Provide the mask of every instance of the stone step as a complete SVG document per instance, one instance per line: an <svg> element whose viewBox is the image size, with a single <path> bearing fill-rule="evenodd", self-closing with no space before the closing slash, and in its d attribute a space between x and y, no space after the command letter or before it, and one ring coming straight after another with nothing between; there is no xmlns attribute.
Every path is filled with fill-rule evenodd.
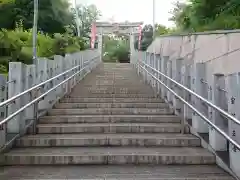
<svg viewBox="0 0 240 180"><path fill-rule="evenodd" d="M102 98L110 98L108 97L117 98L156 98L156 95L152 94L123 94L125 93L121 94L122 93L116 94L107 94L97 93L93 94L86 92L88 93L69 94L71 95L68 95L72 98L83 97L87 97Z"/></svg>
<svg viewBox="0 0 240 180"><path fill-rule="evenodd" d="M142 94L152 94L155 92L152 90L148 90L150 89L146 90L141 89L129 90L124 89L114 90L101 90L95 89L97 90L92 89L92 90L74 90L71 94L71 96L78 96L79 92L80 91L81 91L81 94L97 94L97 95L101 94L105 94L109 95L116 94L116 95L121 94L137 94L135 95Z"/></svg>
<svg viewBox="0 0 240 180"><path fill-rule="evenodd" d="M52 116L59 115L101 115L152 115L150 114L159 115L173 115L173 111L169 109L164 108L160 109L156 109L150 108L152 109L144 108L90 108L88 109L53 109L48 112L48 115Z"/></svg>
<svg viewBox="0 0 240 180"><path fill-rule="evenodd" d="M180 118L174 115L106 115L102 116L96 115L84 115L80 116L46 116L42 117L39 119L39 123L42 124L67 123L179 123L181 122Z"/></svg>
<svg viewBox="0 0 240 180"><path fill-rule="evenodd" d="M80 108L168 108L168 105L165 103L59 103L53 108L58 109L63 109Z"/></svg>
<svg viewBox="0 0 240 180"><path fill-rule="evenodd" d="M133 74L126 73L125 76L125 77L117 75L111 74L105 74L99 75L95 75L95 77L91 79L93 81L88 81L88 83L94 82L95 81L108 80L113 81L128 82L139 83L143 81L143 79L142 79L137 76ZM127 77L130 76L132 77ZM87 81L82 81L85 82Z"/></svg>
<svg viewBox="0 0 240 180"><path fill-rule="evenodd" d="M106 72L96 74L95 78L107 77L111 78L112 77L120 78L129 79L134 79L131 77L135 77L139 79L140 79L138 75L137 77L137 74L134 72L130 70L131 71L124 71L114 72L110 72L104 71ZM131 76L129 78L129 75L133 75Z"/></svg>
<svg viewBox="0 0 240 180"><path fill-rule="evenodd" d="M42 148L16 148L7 153L4 154L5 164L8 165L45 165L52 164L50 165L79 164L87 164L91 165L102 164L150 164L163 164L174 165L178 164L189 165L193 164L195 165L199 164L206 165L215 163L215 156L206 150L202 148L193 147L189 148L185 147L179 148L171 147L165 148L161 148L127 147L70 147L72 148L64 147L56 147L46 148L40 147Z"/></svg>
<svg viewBox="0 0 240 180"><path fill-rule="evenodd" d="M105 74L99 75L95 75L95 77L91 79L93 81L87 81L90 83L94 81L101 80L110 80L121 81L119 82L123 81L127 81L137 83L139 83L143 81L143 79L142 79L137 76L133 74L126 73L125 76L125 77L117 75L111 74ZM132 77L127 77L130 76Z"/></svg>
<svg viewBox="0 0 240 180"><path fill-rule="evenodd" d="M114 81L95 81L90 83L88 82L85 83L81 82L78 87L74 87L77 88L81 89L80 88L80 86L83 87L95 86L108 87L110 86L115 87L130 87L128 86L135 87L146 88L146 85L142 83L144 83L145 82L139 83L135 83L131 82L133 83L128 82L130 83L122 82L122 83Z"/></svg>
<svg viewBox="0 0 240 180"><path fill-rule="evenodd" d="M170 165L172 166L164 165L153 166L145 165L138 166L134 165L104 165L78 166L80 165L52 166L12 166L4 167L4 173L0 175L0 179L7 180L15 180L19 179L23 180L30 179L42 180L51 179L63 179L63 178L71 180L136 180L235 180L230 175L215 165Z"/></svg>
<svg viewBox="0 0 240 180"><path fill-rule="evenodd" d="M192 135L188 134L130 134L124 134L55 134L42 134L25 136L17 140L17 146L20 147L60 147L64 146L71 147L75 147L75 146L79 147L108 146L139 146L148 147L157 146L164 147L162 146L179 147L197 147L201 145L200 139Z"/></svg>
<svg viewBox="0 0 240 180"><path fill-rule="evenodd" d="M93 88L108 89L114 89L112 88L117 89L121 88L134 89L140 88L147 89L152 89L152 87L142 83L134 84L135 83L130 83L127 85L123 85L125 84L118 85L114 83L115 84L106 85L108 84L104 85L105 84L101 85L95 84L93 83L89 84L88 82L88 84L80 82L79 86L75 86L74 88L83 89Z"/></svg>
<svg viewBox="0 0 240 180"><path fill-rule="evenodd" d="M128 85L132 86L134 85L143 86L147 87L147 85L143 83L145 82L143 80L139 81L138 79L129 81L117 79L101 78L103 79L96 79L89 81L84 81L80 82L80 84L85 85L95 85L99 84L114 85L124 85L128 86Z"/></svg>
<svg viewBox="0 0 240 180"><path fill-rule="evenodd" d="M114 98L110 97L102 98L97 98L99 99L89 97L89 98L84 97L80 98L81 97L78 97L74 98L65 98L60 101L60 102L67 103L99 103L101 102L106 103L110 102L115 103L162 103L165 102L161 99L157 98Z"/></svg>
<svg viewBox="0 0 240 180"><path fill-rule="evenodd" d="M107 76L96 76L94 80L95 81L116 81L116 83L122 83L126 82L127 83L131 83L137 80L138 83L141 82L137 76L134 76L130 78L122 77L118 76L120 77L115 76L111 76L105 75Z"/></svg>
<svg viewBox="0 0 240 180"><path fill-rule="evenodd" d="M85 79L85 81L81 81L79 84L79 86L76 86L76 88L92 86L106 86L119 87L123 86L121 87L141 87L145 88L148 87L149 89L149 86L142 80L143 81L135 80L129 82L116 80L112 79L113 80L107 79L99 79L89 80Z"/></svg>
<svg viewBox="0 0 240 180"><path fill-rule="evenodd" d="M109 79L114 79L112 80L116 79L121 81L122 79L123 81L126 80L126 81L139 82L143 80L136 75L137 74L125 72L125 74L124 75L120 74L107 73L103 74L95 74L94 78L92 78L92 80L96 80Z"/></svg>
<svg viewBox="0 0 240 180"><path fill-rule="evenodd" d="M92 84L94 85L84 85L83 87L77 86L74 88L73 87L73 92L76 91L83 91L81 90L87 91L94 90L109 91L118 90L116 91L123 90L149 90L150 94L151 93L153 89L152 88L147 86L147 87L144 85L137 86L133 85L126 86L122 85L118 86L120 85L96 85Z"/></svg>
<svg viewBox="0 0 240 180"><path fill-rule="evenodd" d="M150 88L145 84L144 85L144 81L140 82L142 81L134 80L138 82L131 81L133 80L130 81L117 79L96 79L90 82L80 82L81 85L85 85L81 87L83 87L90 85L108 85L117 86L122 85L124 86L125 84L125 87L129 87L128 85L132 86L136 85L139 86L146 88Z"/></svg>
<svg viewBox="0 0 240 180"><path fill-rule="evenodd" d="M39 124L37 125L38 133L49 134L53 133L57 134L64 133L180 133L182 128L180 124L174 123L176 124L164 123L138 123L140 124L134 123L84 123L82 124Z"/></svg>
<svg viewBox="0 0 240 180"><path fill-rule="evenodd" d="M76 87L76 89L78 89L82 91L89 91L93 90L100 91L118 91L123 90L121 91L126 90L126 91L129 90L150 90L153 88L146 86L136 86L138 87L133 86L129 87L129 86L103 86L91 85L93 86Z"/></svg>
<svg viewBox="0 0 240 180"><path fill-rule="evenodd" d="M91 82L92 84L95 80L95 82L98 81L108 81L112 82L110 81L115 81L115 83L126 83L124 82L128 83L132 83L141 84L139 83L143 82L143 80L139 80L139 78L135 76L131 77L130 79L128 78L119 77L113 76L109 77L111 76L100 76L102 77L97 77L92 81ZM90 83L89 81L88 83ZM142 85L144 85L143 83Z"/></svg>

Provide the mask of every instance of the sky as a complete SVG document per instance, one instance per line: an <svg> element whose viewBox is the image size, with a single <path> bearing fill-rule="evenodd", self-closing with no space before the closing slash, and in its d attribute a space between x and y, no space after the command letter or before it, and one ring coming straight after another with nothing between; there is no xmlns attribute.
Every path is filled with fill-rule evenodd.
<svg viewBox="0 0 240 180"><path fill-rule="evenodd" d="M135 22L139 22L143 21L145 25L146 24L152 24L153 20L153 1L151 0L77 0L78 5L79 4L84 4L86 5L91 4L95 4L102 14L100 21L107 21L122 22L128 20L126 21ZM170 10L174 7L172 3L176 2L178 0L155 0L155 4L156 10L155 15L156 23L162 24L169 27L173 26L173 22L169 21L171 14L169 14ZM180 0L183 1L185 0Z"/></svg>

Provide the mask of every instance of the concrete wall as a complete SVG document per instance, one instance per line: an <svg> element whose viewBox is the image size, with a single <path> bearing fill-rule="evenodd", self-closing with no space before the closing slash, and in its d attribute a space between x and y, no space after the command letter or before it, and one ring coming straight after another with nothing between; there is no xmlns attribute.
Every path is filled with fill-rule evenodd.
<svg viewBox="0 0 240 180"><path fill-rule="evenodd" d="M228 75L240 71L240 62L238 58L240 55L240 33L233 33L202 34L198 34L175 36L165 36L157 38L148 49L148 52L154 52L163 56L169 56L170 60L178 58L184 58L184 63L191 64L199 62L206 63L207 68L207 72L210 76L210 74L223 73L224 75Z"/></svg>

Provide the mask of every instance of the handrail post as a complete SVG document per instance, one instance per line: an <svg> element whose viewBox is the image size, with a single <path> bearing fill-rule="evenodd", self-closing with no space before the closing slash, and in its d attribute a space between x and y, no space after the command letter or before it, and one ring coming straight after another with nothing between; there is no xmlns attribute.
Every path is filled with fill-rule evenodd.
<svg viewBox="0 0 240 180"><path fill-rule="evenodd" d="M161 71L161 58L160 54L156 54L157 67L155 68L159 71ZM157 93L160 98L161 91L160 86L161 88L160 82L159 84L156 80L157 86ZM159 80L160 78L161 80L161 77L159 73L156 73L156 74Z"/></svg>
<svg viewBox="0 0 240 180"><path fill-rule="evenodd" d="M26 69L25 77L26 81L25 82L25 86L24 90L26 90L34 86L36 82L36 66L34 65L27 65L25 71ZM26 121L30 123L31 122L34 120L34 110L35 110L33 106L29 106L31 107L26 108L25 112L25 116L22 121ZM29 92L29 93L23 96L24 104L26 104L32 101L35 97L33 93L34 92Z"/></svg>
<svg viewBox="0 0 240 180"><path fill-rule="evenodd" d="M34 103L33 106L33 121L32 130L32 134L36 134L37 130L38 116L38 104L39 102L38 101Z"/></svg>
<svg viewBox="0 0 240 180"><path fill-rule="evenodd" d="M74 65L74 58L73 60L72 56L69 55L71 54L66 54L65 59L66 57L69 64L69 69L73 67ZM68 83L69 87L69 89L68 93L70 93L72 88L74 85L74 81L75 77L74 77L69 81L69 85ZM69 77L74 74L74 71L72 71L69 73Z"/></svg>
<svg viewBox="0 0 240 180"><path fill-rule="evenodd" d="M181 71L182 74L181 83L182 84L186 87L190 89L191 89L191 83L190 70L190 66L188 65L183 65ZM185 120L189 120L192 119L192 110L185 105L185 103L183 108L184 108L183 112L184 118ZM186 92L188 91L183 90L183 96L185 100L189 103L191 103L191 100L190 93Z"/></svg>
<svg viewBox="0 0 240 180"><path fill-rule="evenodd" d="M167 62L169 59L169 57L167 56L163 56L161 62L161 72L166 75L167 73ZM166 99L167 95L167 89L166 91L165 87L161 86L161 97L162 99ZM161 77L163 78L161 79L164 84L167 84L167 79L165 77Z"/></svg>
<svg viewBox="0 0 240 180"><path fill-rule="evenodd" d="M38 83L40 83L46 81L48 78L48 63L46 58L38 58L37 61L37 70L36 70L38 74L37 84ZM48 98L46 97L40 101L39 104L39 110L43 110L48 109L49 105L48 107ZM40 90L39 89L40 93L44 93L48 89L49 83L45 84Z"/></svg>
<svg viewBox="0 0 240 180"><path fill-rule="evenodd" d="M8 98L12 97L24 91L24 80L23 73L25 64L18 62L10 62L9 65L9 81L13 81L13 83L9 83L8 86ZM18 134L23 130L24 130L25 125L25 121L22 121L22 117L23 113L21 113L18 115L13 119L7 123L7 133L14 134ZM24 98L22 97L21 97L17 99L12 103L8 105L8 114L12 114L13 113L20 108L23 104L22 99Z"/></svg>
<svg viewBox="0 0 240 180"><path fill-rule="evenodd" d="M1 101L3 101L7 99L7 77L4 75L0 75L0 89L1 87L0 93L0 97ZM6 132L7 134L6 128L6 124L2 124L4 125L0 125L0 147L2 147L6 142ZM1 120L0 121L5 118L7 117L7 107L5 106L0 108L0 116Z"/></svg>
<svg viewBox="0 0 240 180"><path fill-rule="evenodd" d="M54 56L54 60L56 64L56 70L55 72L57 76L59 74L65 71L62 70L62 56L56 55ZM58 99L59 98L61 98L62 92L62 87L59 87L56 91ZM63 79L63 77L60 77L56 79L55 84L59 84Z"/></svg>
<svg viewBox="0 0 240 180"><path fill-rule="evenodd" d="M70 59L67 53L64 58L65 63L65 67L66 69L70 69L71 68L71 64ZM66 83L66 90L65 94L68 95L70 92L70 87L72 83L72 79L67 82ZM66 79L71 76L72 72L70 72L66 74Z"/></svg>
<svg viewBox="0 0 240 180"><path fill-rule="evenodd" d="M155 68L154 65L154 57L153 53L149 53L150 60L149 58L150 61L149 65L154 68ZM150 85L153 89L154 87L154 80L152 76L150 76ZM154 73L154 71L150 69L148 70L150 70L153 75Z"/></svg>
<svg viewBox="0 0 240 180"><path fill-rule="evenodd" d="M153 53L151 53L150 56L151 68L152 66L155 70L156 69L155 62L155 54ZM155 89L155 85L156 81L155 79L151 77L151 85L153 89ZM155 73L152 69L151 71L154 76L155 74Z"/></svg>
<svg viewBox="0 0 240 180"><path fill-rule="evenodd" d="M240 117L239 106L240 108L240 73L233 73L235 74L231 74L226 77L226 84L228 103L228 112L235 117L239 119ZM229 150L230 166L235 173L240 177L240 150L237 149L233 144L229 143ZM239 142L240 138L240 126L232 121L230 119L228 122L228 128L229 136L234 140L238 142Z"/></svg>
<svg viewBox="0 0 240 180"><path fill-rule="evenodd" d="M154 68L157 69L158 69L158 64L159 62L157 58L157 54L154 54ZM156 93L158 91L157 80L156 81L153 77L154 83L154 87ZM156 76L157 78L158 74L158 73L154 71L153 70L154 76Z"/></svg>
<svg viewBox="0 0 240 180"><path fill-rule="evenodd" d="M72 56L74 59L74 66L72 67L76 67L78 65L77 58L75 54L72 55ZM75 76L74 79L74 86L76 86L77 82L77 76ZM76 69L72 72L76 73L78 69Z"/></svg>
<svg viewBox="0 0 240 180"><path fill-rule="evenodd" d="M142 58L143 60L143 53L140 51L136 51L135 56L136 59L135 63L137 64L134 64L137 69L138 76L139 75L140 75L141 72L140 71L139 63L141 60Z"/></svg>
<svg viewBox="0 0 240 180"><path fill-rule="evenodd" d="M80 67L76 70L78 71L81 70L81 53L78 53L76 54L77 58L77 65ZM80 72L77 76L77 82L78 84L81 78Z"/></svg>
<svg viewBox="0 0 240 180"><path fill-rule="evenodd" d="M66 70L66 65L65 67L66 62L65 64L65 58L61 56L59 56L60 62L60 71L63 72ZM65 96L66 92L66 83L62 85L61 88L61 98ZM60 82L64 81L66 78L67 77L65 73L64 75L60 77Z"/></svg>
<svg viewBox="0 0 240 180"><path fill-rule="evenodd" d="M225 85L224 74L214 74L213 76L212 95L212 103L222 108L223 109L227 110L227 99L223 97L226 97L225 92L220 91L220 88L224 89L225 87ZM227 149L227 140L223 137L217 132L214 129L210 128L209 131L209 142L213 149L217 151L226 151ZM218 111L214 110L212 110L212 114L211 118L209 118L212 122L220 128L225 131L227 131L227 119L222 116Z"/></svg>
<svg viewBox="0 0 240 180"><path fill-rule="evenodd" d="M176 82L181 83L181 68L183 63L183 59L179 58L178 59L174 59L172 63L172 68L173 78ZM182 104L175 96L173 99L173 106L175 110L175 113L181 115L182 115L182 108L183 110ZM173 90L182 97L183 97L182 93L182 89L178 86L174 84L173 86Z"/></svg>
<svg viewBox="0 0 240 180"><path fill-rule="evenodd" d="M83 66L83 57L84 59L83 53L81 53L81 57L80 62L81 67L80 67L82 70ZM82 80L84 72L81 72L80 75L80 79Z"/></svg>
<svg viewBox="0 0 240 180"><path fill-rule="evenodd" d="M49 79L55 76L55 71L54 69L55 61L47 60L48 69L47 73L48 75L47 79ZM56 97L55 96L56 93L55 92L51 92L47 97L48 108L51 108L54 102ZM46 90L52 89L50 88L54 87L55 80L51 80L53 81L50 81L48 85L48 89Z"/></svg>
<svg viewBox="0 0 240 180"><path fill-rule="evenodd" d="M147 83L147 74L144 70L143 72L144 82ZM144 60L143 58L144 63L148 64L147 63L147 52L144 52ZM144 65L144 68L146 68L146 65Z"/></svg>
<svg viewBox="0 0 240 180"><path fill-rule="evenodd" d="M171 78L172 78L172 61L169 60L167 63L167 76ZM171 92L167 91L167 100L172 106L173 104L173 97ZM172 89L173 89L173 85L171 81L167 79L167 86Z"/></svg>
<svg viewBox="0 0 240 180"><path fill-rule="evenodd" d="M146 52L146 64L151 66L150 62L150 58L151 56L149 52ZM151 84L150 83L151 76L148 74L146 74L147 84Z"/></svg>
<svg viewBox="0 0 240 180"><path fill-rule="evenodd" d="M192 85L191 83L194 92L205 98L207 97L207 88L204 87L207 87L206 83L206 65L203 63L197 63L193 65L194 76L192 80ZM206 123L195 113L193 113L192 120L192 125L195 130L200 133L207 133L209 132L207 123ZM193 97L193 106L197 108L199 111L199 112L207 114L207 109L208 108L204 107L203 103L199 98L195 97ZM206 93L205 91L206 89Z"/></svg>

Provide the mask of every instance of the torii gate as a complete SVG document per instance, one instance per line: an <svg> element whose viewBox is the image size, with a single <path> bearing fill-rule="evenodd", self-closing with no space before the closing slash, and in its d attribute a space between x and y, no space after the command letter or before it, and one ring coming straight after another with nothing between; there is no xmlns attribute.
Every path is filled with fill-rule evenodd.
<svg viewBox="0 0 240 180"><path fill-rule="evenodd" d="M96 22L96 34L98 38L98 47L101 58L102 58L102 50L103 36L106 35L117 33L120 33L125 35L129 35L130 39L130 51L131 55L133 54L134 50L134 46L135 36L138 36L139 34L139 28L142 24L143 26L143 22L122 22L118 23L100 22Z"/></svg>

